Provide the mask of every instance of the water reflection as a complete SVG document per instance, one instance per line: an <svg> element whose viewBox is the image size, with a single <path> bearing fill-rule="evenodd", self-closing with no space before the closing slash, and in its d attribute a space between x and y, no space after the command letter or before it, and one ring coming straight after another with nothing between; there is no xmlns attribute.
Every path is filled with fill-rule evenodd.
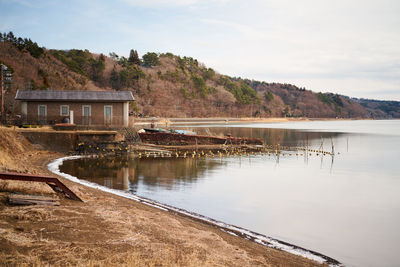
<svg viewBox="0 0 400 267"><path fill-rule="evenodd" d="M288 151L282 150L277 155L274 151L254 153L244 153L243 155L221 154L221 157L213 158L204 157L200 158L139 158L133 155L113 157L88 158L66 161L60 167L61 171L72 175L110 188L129 191L136 194L140 184L156 191L160 188L167 190L176 190L182 186L190 187L204 177L212 170L224 169L233 162L237 162L241 166L244 161L248 167L253 162L267 161L274 164L274 169L278 168L282 158L286 163L289 158L299 161L303 161L304 165L308 165L310 160L320 160L320 169L324 168L324 162L330 162L329 168L332 173L334 159L334 155L326 155L312 151ZM312 133L281 129L249 129L221 127L213 129L213 133L219 135L231 133L248 137L261 138L265 140L277 140L281 146L304 147L316 150L326 150L328 141L333 145L333 136L337 142L339 137L345 134L329 133ZM198 128L199 133L205 130Z"/></svg>
<svg viewBox="0 0 400 267"><path fill-rule="evenodd" d="M228 163L217 160L209 160L205 158L177 158L160 158L156 159L148 158L137 158L126 156L125 157L101 158L85 158L77 160L66 161L60 168L61 171L86 180L115 189L128 190L137 193L139 181L144 185L148 186L161 187L167 190L173 190L177 185L184 184L188 185L196 183L196 180L207 172L224 166Z"/></svg>
<svg viewBox="0 0 400 267"><path fill-rule="evenodd" d="M345 133L333 132L314 132L292 129L280 129L258 128L234 127L216 127L192 127L178 128L181 129L189 129L199 134L209 135L224 136L230 134L235 137L261 138L267 144L271 144L275 145L278 144L286 146L307 146L319 147L322 141L327 149L330 140L340 136L345 135Z"/></svg>
<svg viewBox="0 0 400 267"><path fill-rule="evenodd" d="M334 141L340 140L346 137L347 139L347 153L348 151L348 136L353 134L338 132L321 132L317 131L315 132L296 129L264 128L242 127L194 127L192 130L200 134L216 135L225 136L229 134L236 137L240 137L261 138L265 143L274 145L279 144L283 146L298 147L312 148L324 151L324 150L329 151L335 154L335 146ZM308 165L309 159L309 153L305 152L304 155L304 163ZM332 172L334 161L334 156L330 156L330 172ZM320 160L320 168L322 168L325 157L321 155ZM276 158L276 163L279 164L279 154Z"/></svg>

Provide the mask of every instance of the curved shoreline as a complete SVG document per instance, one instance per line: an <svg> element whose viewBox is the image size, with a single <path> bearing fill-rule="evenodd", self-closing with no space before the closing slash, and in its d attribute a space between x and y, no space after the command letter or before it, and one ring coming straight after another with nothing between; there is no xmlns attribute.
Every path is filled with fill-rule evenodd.
<svg viewBox="0 0 400 267"><path fill-rule="evenodd" d="M86 156L68 156L66 157L58 158L50 162L47 166L48 170L73 182L75 182L85 186L103 191L129 199L172 213L181 215L217 228L229 234L247 239L265 246L284 251L292 254L301 256L320 263L325 263L331 266L343 266L339 261L315 251L310 250L282 241L236 226L232 225L192 212L155 201L129 193L120 190L112 189L90 182L83 180L81 180L74 176L61 172L59 168L65 160L84 158Z"/></svg>

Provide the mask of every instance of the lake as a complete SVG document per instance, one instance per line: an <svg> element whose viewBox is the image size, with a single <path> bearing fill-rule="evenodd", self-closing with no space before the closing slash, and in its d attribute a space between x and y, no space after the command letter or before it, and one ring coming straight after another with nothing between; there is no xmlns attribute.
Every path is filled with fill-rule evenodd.
<svg viewBox="0 0 400 267"><path fill-rule="evenodd" d="M60 167L61 171L111 188L129 191L134 194L201 214L224 222L242 227L309 249L314 250L334 258L348 266L400 266L400 254L398 250L400 243L400 120L365 121L320 121L226 125L208 125L189 128L200 133L225 134L264 139L267 144L279 144L283 146L301 146L333 152L334 156L313 152L302 154L291 151L283 151L279 157L272 155L247 155L211 158L141 158L121 157L101 159L89 158L66 161Z"/></svg>

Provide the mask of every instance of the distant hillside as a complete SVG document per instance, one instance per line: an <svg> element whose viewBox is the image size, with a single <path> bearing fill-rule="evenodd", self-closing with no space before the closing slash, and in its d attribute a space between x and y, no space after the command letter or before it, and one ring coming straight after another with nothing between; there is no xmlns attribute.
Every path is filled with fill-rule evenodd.
<svg viewBox="0 0 400 267"><path fill-rule="evenodd" d="M331 118L335 117L352 118L365 118L370 117L370 113L359 103L345 96L329 93L315 93L304 88L300 88L294 85L288 84L270 83L255 81L243 80L249 85L266 98L280 97L285 105L284 115L297 117L301 116L306 117L312 117Z"/></svg>
<svg viewBox="0 0 400 267"><path fill-rule="evenodd" d="M368 99L354 99L354 101L358 103L366 109L371 115L371 117L378 119L391 118L400 118L400 102L398 101L384 101Z"/></svg>
<svg viewBox="0 0 400 267"><path fill-rule="evenodd" d="M129 58L121 57L111 52L109 56L94 54L87 50L54 50L41 47L29 39L16 38L11 32L0 36L0 61L13 70L13 83L7 92L6 103L6 111L11 116L19 113L19 107L15 105L14 98L17 89L45 90L49 88L56 90L128 90L133 92L137 101L131 107L132 111L145 116L176 117L275 117L290 116L297 117L330 118L338 117L351 118L400 118L400 102L357 99L335 94L317 93L288 84L270 83L231 77L221 74L190 57L183 57L167 53L159 54L148 52L140 58L136 50L131 50Z"/></svg>

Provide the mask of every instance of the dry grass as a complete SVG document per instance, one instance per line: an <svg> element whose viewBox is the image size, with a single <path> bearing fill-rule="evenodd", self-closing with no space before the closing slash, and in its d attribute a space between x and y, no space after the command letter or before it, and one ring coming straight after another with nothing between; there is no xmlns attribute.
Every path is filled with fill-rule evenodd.
<svg viewBox="0 0 400 267"><path fill-rule="evenodd" d="M212 261L213 260L202 259L203 256L196 253L185 254L185 252L175 251L170 252L166 251L156 254L146 251L134 251L129 253L125 253L121 255L109 255L105 260L91 259L84 259L77 257L75 253L71 254L71 250L69 247L65 247L58 250L60 254L64 255L64 259L52 262L51 264L42 259L41 253L37 251L27 254L29 255L18 254L16 258L0 254L5 260L0 260L2 266L72 266L115 266L144 266L154 267L165 266L172 267L185 266L189 267L208 266L225 266ZM93 254L93 249L74 251L80 254Z"/></svg>
<svg viewBox="0 0 400 267"><path fill-rule="evenodd" d="M47 194L54 194L54 192L47 184L43 183L34 182L16 181L0 181L0 191L7 192L17 192L25 194L36 194L40 195Z"/></svg>
<svg viewBox="0 0 400 267"><path fill-rule="evenodd" d="M57 153L42 150L37 146L33 145L21 134L13 128L7 128L0 125L0 171L6 170L12 172L20 172L24 173L28 172L32 174L39 174L48 173L42 166L38 166L38 162L48 155L57 155Z"/></svg>
<svg viewBox="0 0 400 267"><path fill-rule="evenodd" d="M86 188L85 193L86 204L61 199L61 206L44 207L38 206L9 206L0 200L0 266L40 266L53 265L106 266L319 266L315 263L287 253L265 248L259 245L243 239L229 235L213 227L195 222L189 219L174 215L125 199L91 189Z"/></svg>

